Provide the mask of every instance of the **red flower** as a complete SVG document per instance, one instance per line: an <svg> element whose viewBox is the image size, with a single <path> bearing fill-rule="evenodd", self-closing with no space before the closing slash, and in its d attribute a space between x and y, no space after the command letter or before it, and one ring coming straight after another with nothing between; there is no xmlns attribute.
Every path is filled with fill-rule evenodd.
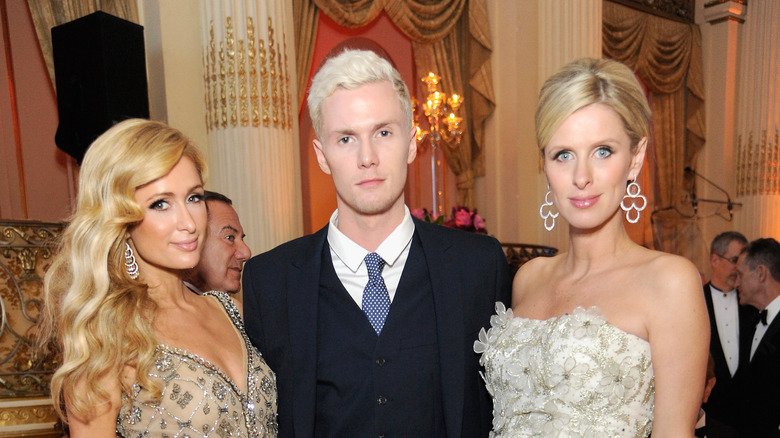
<svg viewBox="0 0 780 438"><path fill-rule="evenodd" d="M473 222L475 230L484 230L485 226L484 219L475 212L473 218Z"/></svg>
<svg viewBox="0 0 780 438"><path fill-rule="evenodd" d="M467 207L457 206L452 209L452 214L448 219L443 216L437 216L425 209L412 209L411 214L416 217L427 222L443 225L451 228L455 228L466 231L487 234L485 227L485 222L483 218L477 214L477 210L470 211Z"/></svg>
<svg viewBox="0 0 780 438"><path fill-rule="evenodd" d="M457 211L454 207L453 212L456 227L460 228L465 227L467 228L472 226L472 220L471 213L466 208L462 207L457 207Z"/></svg>
<svg viewBox="0 0 780 438"><path fill-rule="evenodd" d="M425 209L417 208L412 210L411 211L411 215L421 220L425 220L425 215L426 217L427 212Z"/></svg>

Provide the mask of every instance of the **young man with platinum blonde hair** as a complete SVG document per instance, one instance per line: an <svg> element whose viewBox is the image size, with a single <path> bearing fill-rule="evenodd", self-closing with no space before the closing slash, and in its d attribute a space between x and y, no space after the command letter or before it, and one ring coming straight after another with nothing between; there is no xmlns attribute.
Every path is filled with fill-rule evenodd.
<svg viewBox="0 0 780 438"><path fill-rule="evenodd" d="M334 179L337 207L326 226L315 233L287 243L248 261L244 273L245 312L249 336L278 374L279 400L279 433L281 437L396 436L455 437L487 437L491 426L492 403L481 378L477 355L471 350L480 328L488 325L496 301L508 302L510 290L509 266L497 240L415 220L403 200L408 166L415 158L417 149L409 91L390 62L369 51L348 50L327 60L313 79L307 100L316 135L313 145L320 168Z"/></svg>

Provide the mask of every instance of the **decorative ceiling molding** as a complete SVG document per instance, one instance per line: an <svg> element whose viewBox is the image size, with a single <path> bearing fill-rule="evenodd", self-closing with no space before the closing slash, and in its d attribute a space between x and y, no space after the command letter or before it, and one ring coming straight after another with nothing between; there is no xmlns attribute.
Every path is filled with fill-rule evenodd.
<svg viewBox="0 0 780 438"><path fill-rule="evenodd" d="M740 23L744 23L747 10L747 0L714 0L705 4L703 12L705 20L711 24L716 24L722 22L731 20Z"/></svg>
<svg viewBox="0 0 780 438"><path fill-rule="evenodd" d="M641 11L664 18L680 22L689 23L694 23L694 18L695 0L607 0L619 4Z"/></svg>

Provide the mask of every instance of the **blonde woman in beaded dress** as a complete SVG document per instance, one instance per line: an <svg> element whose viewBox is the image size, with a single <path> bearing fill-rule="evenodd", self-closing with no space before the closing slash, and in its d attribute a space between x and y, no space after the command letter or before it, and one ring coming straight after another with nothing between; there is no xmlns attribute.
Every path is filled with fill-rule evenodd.
<svg viewBox="0 0 780 438"><path fill-rule="evenodd" d="M614 60L580 59L560 69L543 85L536 113L536 133L549 190L541 211L546 227L568 225L569 249L553 258L535 258L520 269L513 283L512 310L499 305L488 332L482 331L475 346L485 370L486 384L494 399L493 437L648 437L692 437L701 401L708 350L709 325L699 276L694 266L683 258L643 248L631 241L624 227L624 217L634 222L644 202L635 183L647 149L650 112L644 94L631 70Z"/></svg>
<svg viewBox="0 0 780 438"><path fill-rule="evenodd" d="M43 333L54 339L63 352L63 363L53 376L51 387L55 407L69 426L70 437L276 437L276 378L256 349L249 343L237 305L223 292L191 293L182 282L183 271L198 264L207 218L202 176L206 168L196 148L178 131L160 123L135 119L119 123L97 139L88 149L81 168L77 209L64 233L58 254L46 277Z"/></svg>

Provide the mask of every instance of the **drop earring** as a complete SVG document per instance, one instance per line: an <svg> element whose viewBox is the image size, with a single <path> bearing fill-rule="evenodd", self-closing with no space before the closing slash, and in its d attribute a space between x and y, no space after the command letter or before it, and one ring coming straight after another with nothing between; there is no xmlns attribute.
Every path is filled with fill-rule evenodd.
<svg viewBox="0 0 780 438"><path fill-rule="evenodd" d="M551 192L548 185L548 190L545 196L545 202L541 206L539 212L540 216L544 221L544 226L547 231L551 231L555 225L555 218L557 218L560 213L553 213L552 208L553 202L548 199L551 194ZM544 211L546 207L550 207L547 212Z"/></svg>
<svg viewBox="0 0 780 438"><path fill-rule="evenodd" d="M626 219L629 223L637 223L640 218L640 212L646 208L647 202L645 196L641 195L641 189L635 179L629 183L626 189L627 194L622 198L620 206L625 213ZM633 219L631 215L631 210L636 210L636 215ZM637 199L641 199L641 205L637 205ZM630 205L626 205L627 198L630 199Z"/></svg>
<svg viewBox="0 0 780 438"><path fill-rule="evenodd" d="M139 276L139 269L135 259L133 251L128 242L126 242L126 249L124 254L125 262L124 260L126 271L127 273L132 280L136 280Z"/></svg>

